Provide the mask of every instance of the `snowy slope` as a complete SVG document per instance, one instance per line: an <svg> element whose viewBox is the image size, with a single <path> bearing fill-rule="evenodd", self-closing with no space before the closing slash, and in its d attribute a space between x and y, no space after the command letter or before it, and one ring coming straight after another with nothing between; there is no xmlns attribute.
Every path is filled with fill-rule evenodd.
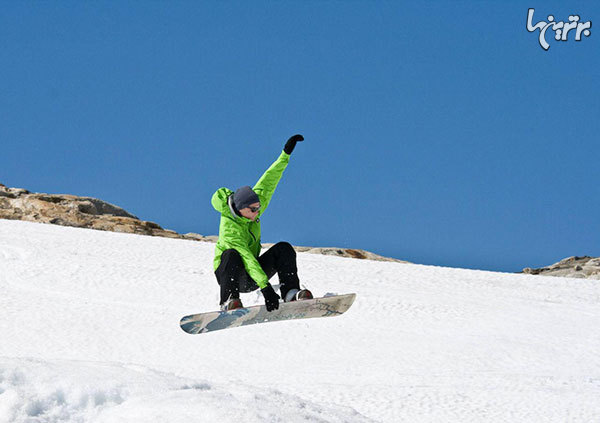
<svg viewBox="0 0 600 423"><path fill-rule="evenodd" d="M600 285L598 281L540 277L359 260L304 254L298 256L301 280L317 294L357 292L357 300L346 314L336 318L274 323L191 336L178 329L181 315L217 308L217 286L212 270L213 244L86 230L0 219L0 422L301 422L557 421L600 422ZM263 301L253 292L242 297L247 305Z"/></svg>

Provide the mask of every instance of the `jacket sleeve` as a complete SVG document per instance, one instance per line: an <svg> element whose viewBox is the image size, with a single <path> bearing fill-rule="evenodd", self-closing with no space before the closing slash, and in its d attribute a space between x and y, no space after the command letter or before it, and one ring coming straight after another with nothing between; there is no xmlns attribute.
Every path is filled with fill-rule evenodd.
<svg viewBox="0 0 600 423"><path fill-rule="evenodd" d="M290 155L282 151L282 152L278 158L266 171L252 189L259 195L261 203L261 210L260 214L262 215L268 206L272 196L289 162Z"/></svg>
<svg viewBox="0 0 600 423"><path fill-rule="evenodd" d="M246 270L252 279L256 282L260 289L265 288L268 284L268 278L254 255L249 248L244 242L244 237L240 232L242 229L236 225L227 225L219 235L219 242L224 249L233 249L237 250L241 257Z"/></svg>

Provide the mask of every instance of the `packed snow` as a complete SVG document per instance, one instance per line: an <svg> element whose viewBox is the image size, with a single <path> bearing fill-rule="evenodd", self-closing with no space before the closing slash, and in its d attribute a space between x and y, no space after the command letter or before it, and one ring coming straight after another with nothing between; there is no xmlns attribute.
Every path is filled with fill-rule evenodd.
<svg viewBox="0 0 600 423"><path fill-rule="evenodd" d="M218 308L218 288L212 269L214 244L0 220L0 422L445 422L494 421L585 422L600 421L600 281L532 276L298 254L300 281L317 295L357 292L357 299L349 311L340 317L270 323L190 336L178 328L181 316ZM261 295L252 293L241 296L246 305L262 303Z"/></svg>

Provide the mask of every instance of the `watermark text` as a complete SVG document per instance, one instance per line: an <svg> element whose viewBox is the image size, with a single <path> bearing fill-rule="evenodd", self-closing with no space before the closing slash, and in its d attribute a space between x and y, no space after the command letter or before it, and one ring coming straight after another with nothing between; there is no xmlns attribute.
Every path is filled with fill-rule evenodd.
<svg viewBox="0 0 600 423"><path fill-rule="evenodd" d="M570 15L567 22L559 21L561 22L555 21L555 17L552 15L547 16L547 21L540 21L533 25L534 8L530 8L528 11L526 29L530 32L540 31L539 36L539 42L541 47L546 51L551 47L546 40L546 33L549 28L556 33L554 37L556 41L568 41L569 32L574 32L575 36L575 41L581 41L582 34L588 38L591 34L590 29L592 25L592 21L580 22L580 15Z"/></svg>

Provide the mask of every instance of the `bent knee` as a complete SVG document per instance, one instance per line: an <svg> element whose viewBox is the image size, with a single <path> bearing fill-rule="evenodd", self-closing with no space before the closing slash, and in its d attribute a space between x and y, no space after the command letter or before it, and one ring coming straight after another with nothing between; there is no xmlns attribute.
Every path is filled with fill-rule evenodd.
<svg viewBox="0 0 600 423"><path fill-rule="evenodd" d="M295 255L296 254L294 249L292 245L290 243L286 242L278 242L278 243L274 245L274 247L281 251L285 251L286 253Z"/></svg>
<svg viewBox="0 0 600 423"><path fill-rule="evenodd" d="M240 258L241 258L241 256L239 252L235 249L228 249L222 252L221 259Z"/></svg>

